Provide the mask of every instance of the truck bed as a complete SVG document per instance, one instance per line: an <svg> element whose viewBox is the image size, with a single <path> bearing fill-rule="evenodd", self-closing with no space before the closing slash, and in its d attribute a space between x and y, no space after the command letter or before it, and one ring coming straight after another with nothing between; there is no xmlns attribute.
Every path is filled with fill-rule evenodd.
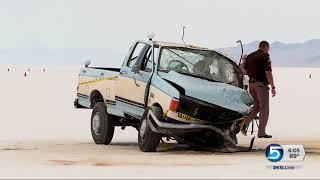
<svg viewBox="0 0 320 180"><path fill-rule="evenodd" d="M93 93L97 93L102 96L103 100L104 101L115 102L115 96L114 92L116 92L116 83L119 74L120 68L116 68L94 67L85 67L80 70L78 85L77 92L78 103L82 106L86 108L92 108L91 105L91 100Z"/></svg>

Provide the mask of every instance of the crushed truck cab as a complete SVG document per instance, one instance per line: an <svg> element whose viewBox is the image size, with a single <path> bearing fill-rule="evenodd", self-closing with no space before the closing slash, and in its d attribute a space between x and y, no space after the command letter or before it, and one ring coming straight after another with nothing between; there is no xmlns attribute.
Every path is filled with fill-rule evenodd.
<svg viewBox="0 0 320 180"><path fill-rule="evenodd" d="M188 143L203 146L215 146L227 143L236 144L241 122L249 114L252 103L252 99L248 92L242 88L242 82L243 74L237 65L233 60L219 52L214 50L182 44L154 41L136 41L131 47L123 63L121 68L88 67L88 64L80 70L77 95L74 105L78 108L92 108L91 125L91 131L93 139L97 144L109 144L113 138L114 126L121 126L123 130L127 126L134 126L138 131L138 140L139 148L143 151L155 151L162 137L174 139L181 143Z"/></svg>

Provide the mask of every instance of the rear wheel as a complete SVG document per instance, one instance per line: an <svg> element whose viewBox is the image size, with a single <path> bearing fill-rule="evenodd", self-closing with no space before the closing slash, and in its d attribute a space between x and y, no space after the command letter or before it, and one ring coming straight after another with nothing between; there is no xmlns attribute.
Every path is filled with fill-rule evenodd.
<svg viewBox="0 0 320 180"><path fill-rule="evenodd" d="M138 144L141 151L146 152L155 152L159 144L161 137L161 135L154 132L151 129L148 125L147 120L147 118L151 116L149 113L149 111L152 111L157 118L160 119L161 119L163 114L161 108L153 106L148 110L148 113L143 117L143 118L141 121L138 136Z"/></svg>
<svg viewBox="0 0 320 180"><path fill-rule="evenodd" d="M115 126L114 125L112 116L108 115L107 112L105 104L103 102L99 102L94 105L94 106L91 117L91 131L92 137L95 143L98 144L102 144L109 145L112 140L114 134L114 130Z"/></svg>

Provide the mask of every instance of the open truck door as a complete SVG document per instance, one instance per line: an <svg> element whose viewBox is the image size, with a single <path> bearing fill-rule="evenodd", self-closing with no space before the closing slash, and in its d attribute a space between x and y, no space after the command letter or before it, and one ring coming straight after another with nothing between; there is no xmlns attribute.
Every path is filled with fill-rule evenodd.
<svg viewBox="0 0 320 180"><path fill-rule="evenodd" d="M137 42L134 46L133 50L132 50L130 55L124 63L120 71L118 88L116 98L116 106L124 112L134 116L142 116L145 110L144 104L144 100L146 89L147 84L152 74L152 66L150 70L150 64L152 65L152 46L141 42Z"/></svg>

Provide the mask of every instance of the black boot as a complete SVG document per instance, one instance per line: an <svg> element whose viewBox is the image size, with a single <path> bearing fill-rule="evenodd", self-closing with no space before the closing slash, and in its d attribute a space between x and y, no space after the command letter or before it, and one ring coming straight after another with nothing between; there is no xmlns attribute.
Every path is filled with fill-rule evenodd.
<svg viewBox="0 0 320 180"><path fill-rule="evenodd" d="M264 134L266 135L258 135L258 138L272 138L272 135Z"/></svg>

